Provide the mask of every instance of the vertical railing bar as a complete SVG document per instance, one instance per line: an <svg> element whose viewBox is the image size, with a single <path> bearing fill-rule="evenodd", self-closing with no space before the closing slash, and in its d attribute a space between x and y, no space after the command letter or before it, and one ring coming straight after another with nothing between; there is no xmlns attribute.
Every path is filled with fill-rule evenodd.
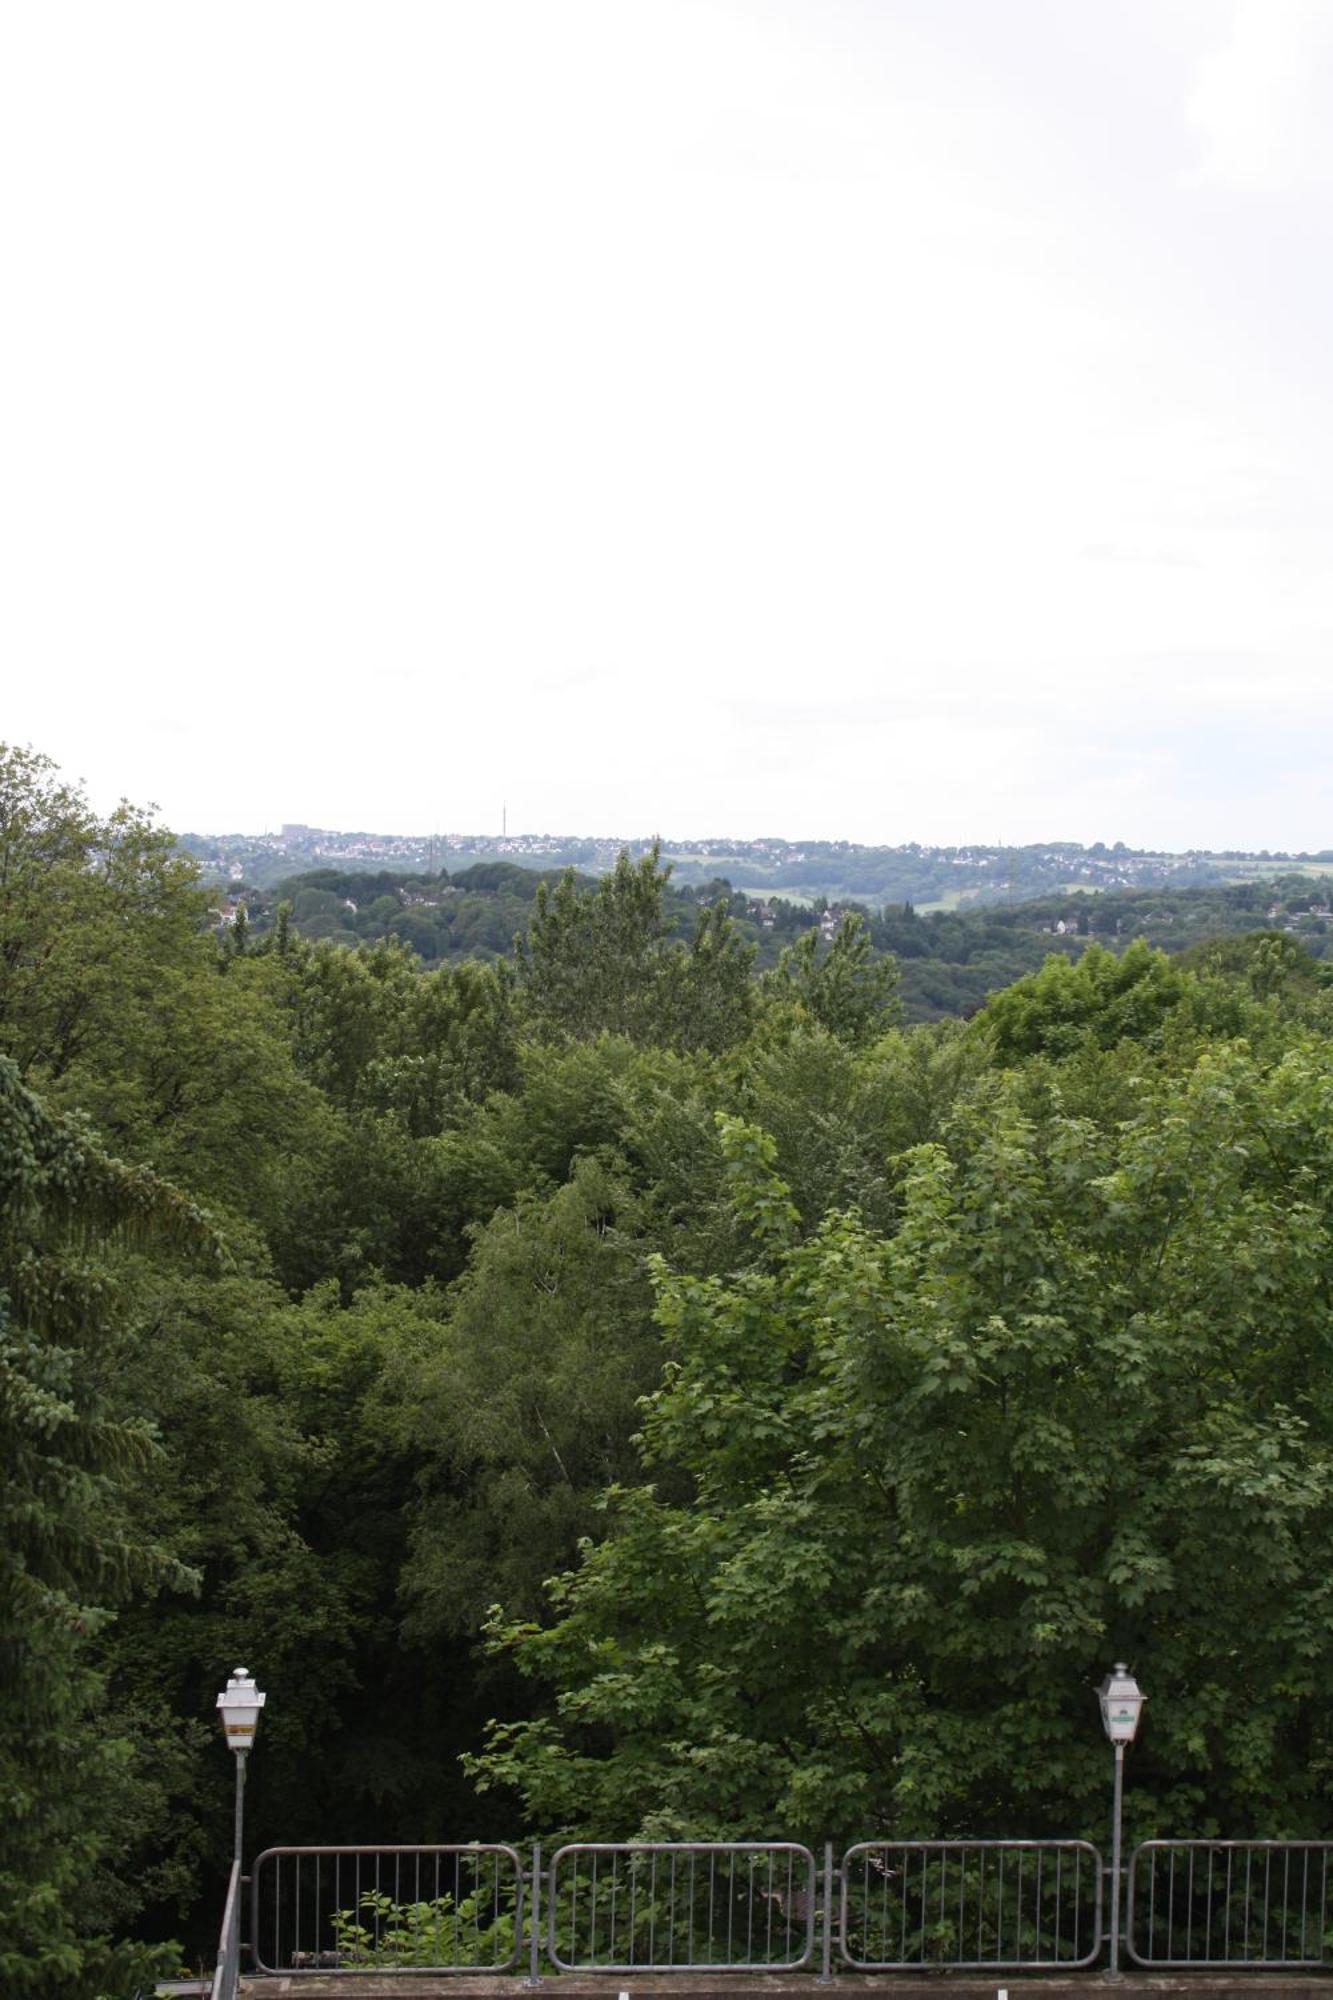
<svg viewBox="0 0 1333 2000"><path fill-rule="evenodd" d="M1037 1847L1035 1860L1036 1870L1035 1893L1035 1941L1034 1960L1039 1964L1042 1960L1042 1881L1043 1863L1045 1851L1044 1847Z"/></svg>
<svg viewBox="0 0 1333 2000"><path fill-rule="evenodd" d="M1257 1861L1256 1873L1259 1878L1256 1888L1256 1902L1258 1906L1258 1948L1256 1953L1253 1937L1250 1942L1250 1956L1264 1956L1267 1936L1269 1883L1271 1866L1271 1856L1268 1850L1255 1842Z"/></svg>
<svg viewBox="0 0 1333 2000"><path fill-rule="evenodd" d="M716 1849L711 1849L709 1853L708 1898L708 1932L710 1943L710 1954L715 1935L716 1917L716 1869L718 1856Z"/></svg>
<svg viewBox="0 0 1333 2000"><path fill-rule="evenodd" d="M1195 1958L1194 1943L1195 1911L1195 1847L1191 1844L1187 1851L1186 1926L1186 1955L1192 1962Z"/></svg>
<svg viewBox="0 0 1333 2000"><path fill-rule="evenodd" d="M1309 1855L1312 1851L1307 1848L1301 1848L1301 1959L1310 1955L1305 1948L1305 1931L1309 1925Z"/></svg>
<svg viewBox="0 0 1333 2000"><path fill-rule="evenodd" d="M375 1946L377 1959L380 1953L383 1922L381 1906L383 1898L382 1873L383 1856L377 1849L374 1853L374 1898L375 1920Z"/></svg>
<svg viewBox="0 0 1333 2000"><path fill-rule="evenodd" d="M695 1902L697 1851L692 1845L688 1855L688 1893L686 1926L689 1958L693 1960L696 1956L695 1935Z"/></svg>
<svg viewBox="0 0 1333 2000"><path fill-rule="evenodd" d="M1245 1915L1245 1925L1241 1934L1245 1941L1240 1948L1249 1959L1249 1905L1251 1901L1249 1886L1255 1863L1255 1851L1248 1843L1245 1852L1245 1901L1241 1906Z"/></svg>
<svg viewBox="0 0 1333 2000"><path fill-rule="evenodd" d="M538 1983L540 1966L541 1863L541 1844L537 1841L532 1848L531 1881L528 1916L529 1938L529 1982L533 1987ZM521 1956L521 1938L516 1925L515 1946L516 1964Z"/></svg>
<svg viewBox="0 0 1333 2000"><path fill-rule="evenodd" d="M361 1851L357 1850L354 1859L354 1884L353 1907L358 1913L356 1921L360 1922L361 1902Z"/></svg>
<svg viewBox="0 0 1333 2000"><path fill-rule="evenodd" d="M949 1853L948 1848L942 1848L940 1854L940 1874L939 1927L941 1936L944 1936L944 1920L945 1902L947 1890L947 1873Z"/></svg>
<svg viewBox="0 0 1333 2000"><path fill-rule="evenodd" d="M834 1866L832 1841L826 1841L824 1846L823 1927L821 1946L821 1983L827 1985L832 1983ZM817 1893L815 1881L811 1880L810 1889L812 1901L811 1922L814 1914L813 1903ZM811 1928L807 1925L807 1939L802 1955L809 1950L813 1935ZM789 1852L789 1877L793 1858ZM790 1958L794 1955L790 1950L786 1956Z"/></svg>
<svg viewBox="0 0 1333 2000"><path fill-rule="evenodd" d="M627 1856L627 1865L630 1887L629 1942L628 1949L624 1955L624 1963L634 1964L637 1933L637 1924L638 1856L632 1853Z"/></svg>
<svg viewBox="0 0 1333 2000"><path fill-rule="evenodd" d="M1320 1959L1322 1964L1325 1958L1327 1930L1327 1889L1329 1849L1325 1844L1321 1850L1321 1902L1319 1938L1320 1942Z"/></svg>
<svg viewBox="0 0 1333 2000"><path fill-rule="evenodd" d="M773 1965L773 1897L776 1893L773 1889L773 1850L769 1850L769 1889L765 1895L765 1964Z"/></svg>
<svg viewBox="0 0 1333 2000"><path fill-rule="evenodd" d="M659 1850L655 1845L651 1853L649 1954L647 1963L651 1966L658 1963L657 1930L659 1903L658 1871L659 1859Z"/></svg>
<svg viewBox="0 0 1333 2000"><path fill-rule="evenodd" d="M673 1846L670 1856L670 1881L668 1893L667 1962L668 1966L674 1965L675 1949L676 1897L677 1873L677 1849Z"/></svg>
<svg viewBox="0 0 1333 2000"><path fill-rule="evenodd" d="M1224 1958L1230 1963L1231 1928L1233 1907L1234 1888L1233 1881L1235 1848L1229 1844L1225 1850L1227 1859L1224 1937Z"/></svg>
<svg viewBox="0 0 1333 2000"><path fill-rule="evenodd" d="M1169 1851L1169 1863L1167 1893L1167 1959L1174 1958L1175 1885L1176 1851L1174 1845Z"/></svg>
<svg viewBox="0 0 1333 2000"><path fill-rule="evenodd" d="M570 1919L571 1923L571 1947L576 1963L581 1955L578 1941L578 1921L579 1893L582 1875L582 1856L576 1849L574 1853L570 1895L571 1899Z"/></svg>
<svg viewBox="0 0 1333 2000"><path fill-rule="evenodd" d="M746 1869L746 1933L745 1964L752 1965L754 1961L754 1899L752 1870Z"/></svg>
<svg viewBox="0 0 1333 2000"><path fill-rule="evenodd" d="M1271 1846L1264 1849L1264 1894L1260 1957L1266 1959L1268 1955L1268 1944L1271 1886L1272 1856Z"/></svg>

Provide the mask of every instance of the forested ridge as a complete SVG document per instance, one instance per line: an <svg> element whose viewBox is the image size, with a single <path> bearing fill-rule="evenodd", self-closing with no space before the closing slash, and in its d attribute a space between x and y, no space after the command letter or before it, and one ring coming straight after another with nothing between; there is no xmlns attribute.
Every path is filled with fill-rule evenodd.
<svg viewBox="0 0 1333 2000"><path fill-rule="evenodd" d="M303 938L290 895L227 925L170 835L129 805L103 820L41 757L0 751L0 1776L0 1989L19 1995L132 1993L155 1942L208 1952L229 1853L231 1772L212 1706L230 1668L247 1661L270 1697L251 1774L248 1842L658 1835L1101 1834L1107 1772L1090 1690L1114 1657L1131 1660L1152 1697L1126 1806L1132 1833L1325 1834L1333 1735L1333 990L1304 940L1268 920L1169 956L1138 936L1080 937L963 1019L903 1019L914 912L843 912L768 946L722 889L682 912L652 851L589 883L566 876L525 887L515 947L428 962L407 938Z"/></svg>
<svg viewBox="0 0 1333 2000"><path fill-rule="evenodd" d="M977 908L919 910L910 902L877 906L818 897L811 903L736 890L724 877L679 887L673 873L662 886L664 936L688 942L704 909L722 907L736 939L752 948L757 971L768 971L807 930L828 941L846 916L862 921L874 956L887 953L897 961L903 1020L914 1023L974 1013L992 993L1039 968L1052 951L1075 958L1091 937L1119 952L1141 937L1172 954L1263 927L1297 938L1312 956L1325 959L1333 948L1328 878L1289 871L1244 882L1031 894L1025 900ZM392 939L408 946L427 967L468 957L508 957L528 923L541 885L549 893L561 875L500 861L422 875L326 868L283 879L269 892L234 882L213 906L220 930L239 922L258 940L284 921L303 938L355 946ZM575 875L577 886L590 893L598 878Z"/></svg>

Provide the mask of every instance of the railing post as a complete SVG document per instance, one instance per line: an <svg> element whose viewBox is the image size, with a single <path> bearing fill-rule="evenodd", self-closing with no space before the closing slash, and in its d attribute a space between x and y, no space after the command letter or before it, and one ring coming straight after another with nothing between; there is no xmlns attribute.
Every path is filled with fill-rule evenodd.
<svg viewBox="0 0 1333 2000"><path fill-rule="evenodd" d="M541 1845L538 1841L532 1848L531 1889L529 1919L529 1969L526 1983L530 1988L540 1985L541 1874Z"/></svg>
<svg viewBox="0 0 1333 2000"><path fill-rule="evenodd" d="M825 1985L832 1984L833 1893L833 1846L831 1841L824 1844L824 1871L822 1957L819 1983Z"/></svg>

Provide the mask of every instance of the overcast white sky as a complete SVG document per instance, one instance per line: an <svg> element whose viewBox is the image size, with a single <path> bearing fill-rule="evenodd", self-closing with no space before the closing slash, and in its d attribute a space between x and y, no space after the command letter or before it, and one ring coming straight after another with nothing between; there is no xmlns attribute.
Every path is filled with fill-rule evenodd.
<svg viewBox="0 0 1333 2000"><path fill-rule="evenodd" d="M182 829L259 831L284 820L426 832L509 830L911 840L1122 838L1136 845L1333 846L1333 0L363 0L35 2L0 11L0 586L1 737L45 750L105 808L124 793Z"/></svg>

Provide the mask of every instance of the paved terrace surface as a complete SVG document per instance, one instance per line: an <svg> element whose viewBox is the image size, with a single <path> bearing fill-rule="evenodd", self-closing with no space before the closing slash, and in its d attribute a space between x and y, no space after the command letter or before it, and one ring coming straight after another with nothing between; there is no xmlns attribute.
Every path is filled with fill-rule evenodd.
<svg viewBox="0 0 1333 2000"><path fill-rule="evenodd" d="M701 1974L569 1976L544 1978L536 1989L520 1977L370 1973L327 1977L315 1974L248 1976L240 1982L243 2000L444 2000L533 2000L537 1994L548 2000L663 2000L830 2000L830 1989L814 1975ZM838 1973L834 1981L835 1995L845 2000L995 2000L1002 1994L1009 2000L1333 2000L1333 1977L1317 1973L1268 1974L1216 1972L1149 1974L1131 1969L1116 1977L1096 1970L1077 1976L1062 1975L878 1974Z"/></svg>

